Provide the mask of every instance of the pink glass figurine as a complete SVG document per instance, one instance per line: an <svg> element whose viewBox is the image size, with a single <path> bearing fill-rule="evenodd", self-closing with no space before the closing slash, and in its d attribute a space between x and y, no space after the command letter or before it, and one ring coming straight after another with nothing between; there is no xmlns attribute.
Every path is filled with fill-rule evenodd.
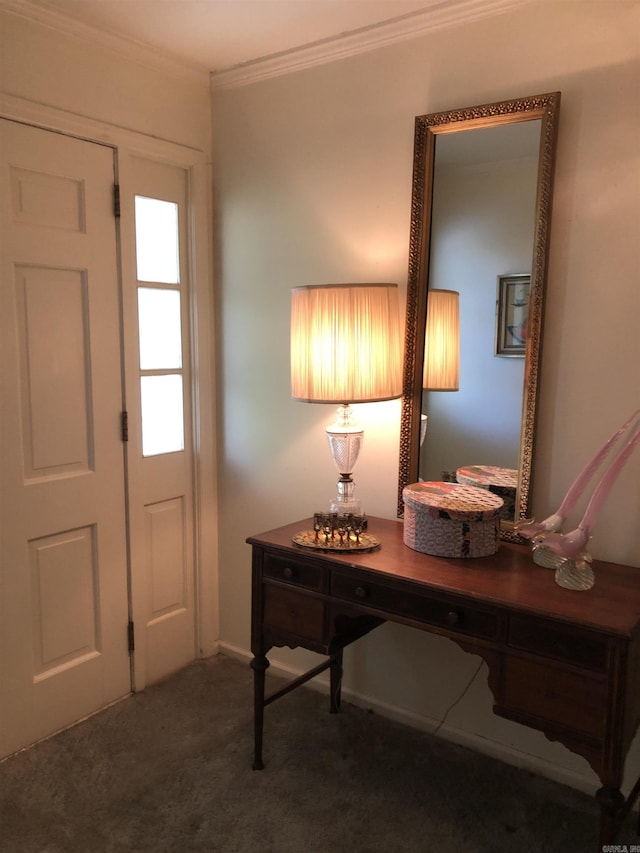
<svg viewBox="0 0 640 853"><path fill-rule="evenodd" d="M534 561L541 565L556 568L556 581L562 586L574 589L587 589L594 585L593 573L589 565L591 558L585 549L599 513L624 465L640 440L640 408L613 434L588 464L571 486L560 507L556 512L540 523L530 520L525 520L515 528L521 535L532 540ZM624 433L630 429L630 437L599 481L589 501L583 517L577 528L565 534L560 532L563 523L583 492L594 473Z"/></svg>
<svg viewBox="0 0 640 853"><path fill-rule="evenodd" d="M637 409L631 416L605 443L578 476L569 489L558 510L543 521L537 523L532 519L525 519L516 525L517 532L524 537L532 540L540 534L547 533L558 533L561 529L563 522L574 507L597 469L630 425L640 417L640 409ZM633 433L639 427L640 421L634 424ZM603 503L608 494L609 488L603 498ZM612 479L610 486L614 484Z"/></svg>
<svg viewBox="0 0 640 853"><path fill-rule="evenodd" d="M591 497L582 520L576 529L566 534L555 532L539 532L533 536L533 543L534 547L542 545L562 557L574 559L583 554L599 513L607 498L614 483L636 445L640 440L640 424L635 424L632 436L600 480Z"/></svg>

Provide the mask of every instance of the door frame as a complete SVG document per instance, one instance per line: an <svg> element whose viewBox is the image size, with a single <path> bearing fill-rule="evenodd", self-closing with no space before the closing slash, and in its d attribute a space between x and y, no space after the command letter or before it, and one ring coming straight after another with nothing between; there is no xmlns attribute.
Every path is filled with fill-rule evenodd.
<svg viewBox="0 0 640 853"><path fill-rule="evenodd" d="M0 117L112 147L115 152L116 165L122 155L137 155L180 167L188 171L189 189L189 264L191 272L190 309L192 332L190 341L192 369L192 436L194 452L194 548L196 631L196 657L208 657L217 653L219 648L218 517L215 401L216 397L215 377L213 271L211 172L209 152L94 120L15 96L0 93Z"/></svg>

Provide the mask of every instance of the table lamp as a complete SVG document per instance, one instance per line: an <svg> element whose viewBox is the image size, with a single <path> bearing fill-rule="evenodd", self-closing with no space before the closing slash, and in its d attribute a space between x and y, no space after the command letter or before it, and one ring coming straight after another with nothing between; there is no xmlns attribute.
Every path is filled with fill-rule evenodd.
<svg viewBox="0 0 640 853"><path fill-rule="evenodd" d="M338 284L305 286L293 288L291 310L291 392L294 399L309 402L339 404L337 421L326 428L329 447L340 476L337 485L337 494L330 505L330 513L363 515L361 503L355 496L352 475L363 441L364 431L354 419L351 403L382 401L399 397L402 393L402 357L397 284L380 284Z"/></svg>

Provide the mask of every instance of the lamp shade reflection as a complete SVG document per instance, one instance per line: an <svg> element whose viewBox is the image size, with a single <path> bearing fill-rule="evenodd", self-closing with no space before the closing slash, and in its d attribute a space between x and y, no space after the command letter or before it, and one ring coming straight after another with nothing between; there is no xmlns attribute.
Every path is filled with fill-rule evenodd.
<svg viewBox="0 0 640 853"><path fill-rule="evenodd" d="M453 290L429 290L426 322L424 367L423 372L423 389L434 391L459 391L459 356L460 344L459 321L459 293Z"/></svg>

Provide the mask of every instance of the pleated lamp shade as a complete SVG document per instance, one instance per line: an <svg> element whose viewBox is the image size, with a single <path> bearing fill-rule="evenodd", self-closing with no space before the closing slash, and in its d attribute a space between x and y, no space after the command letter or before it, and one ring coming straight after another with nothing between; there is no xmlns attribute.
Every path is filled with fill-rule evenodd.
<svg viewBox="0 0 640 853"><path fill-rule="evenodd" d="M293 398L307 402L354 403L380 401L399 397L402 393L402 346L399 317L398 288L396 284L335 284L298 287L292 290L291 319L291 393Z"/></svg>

